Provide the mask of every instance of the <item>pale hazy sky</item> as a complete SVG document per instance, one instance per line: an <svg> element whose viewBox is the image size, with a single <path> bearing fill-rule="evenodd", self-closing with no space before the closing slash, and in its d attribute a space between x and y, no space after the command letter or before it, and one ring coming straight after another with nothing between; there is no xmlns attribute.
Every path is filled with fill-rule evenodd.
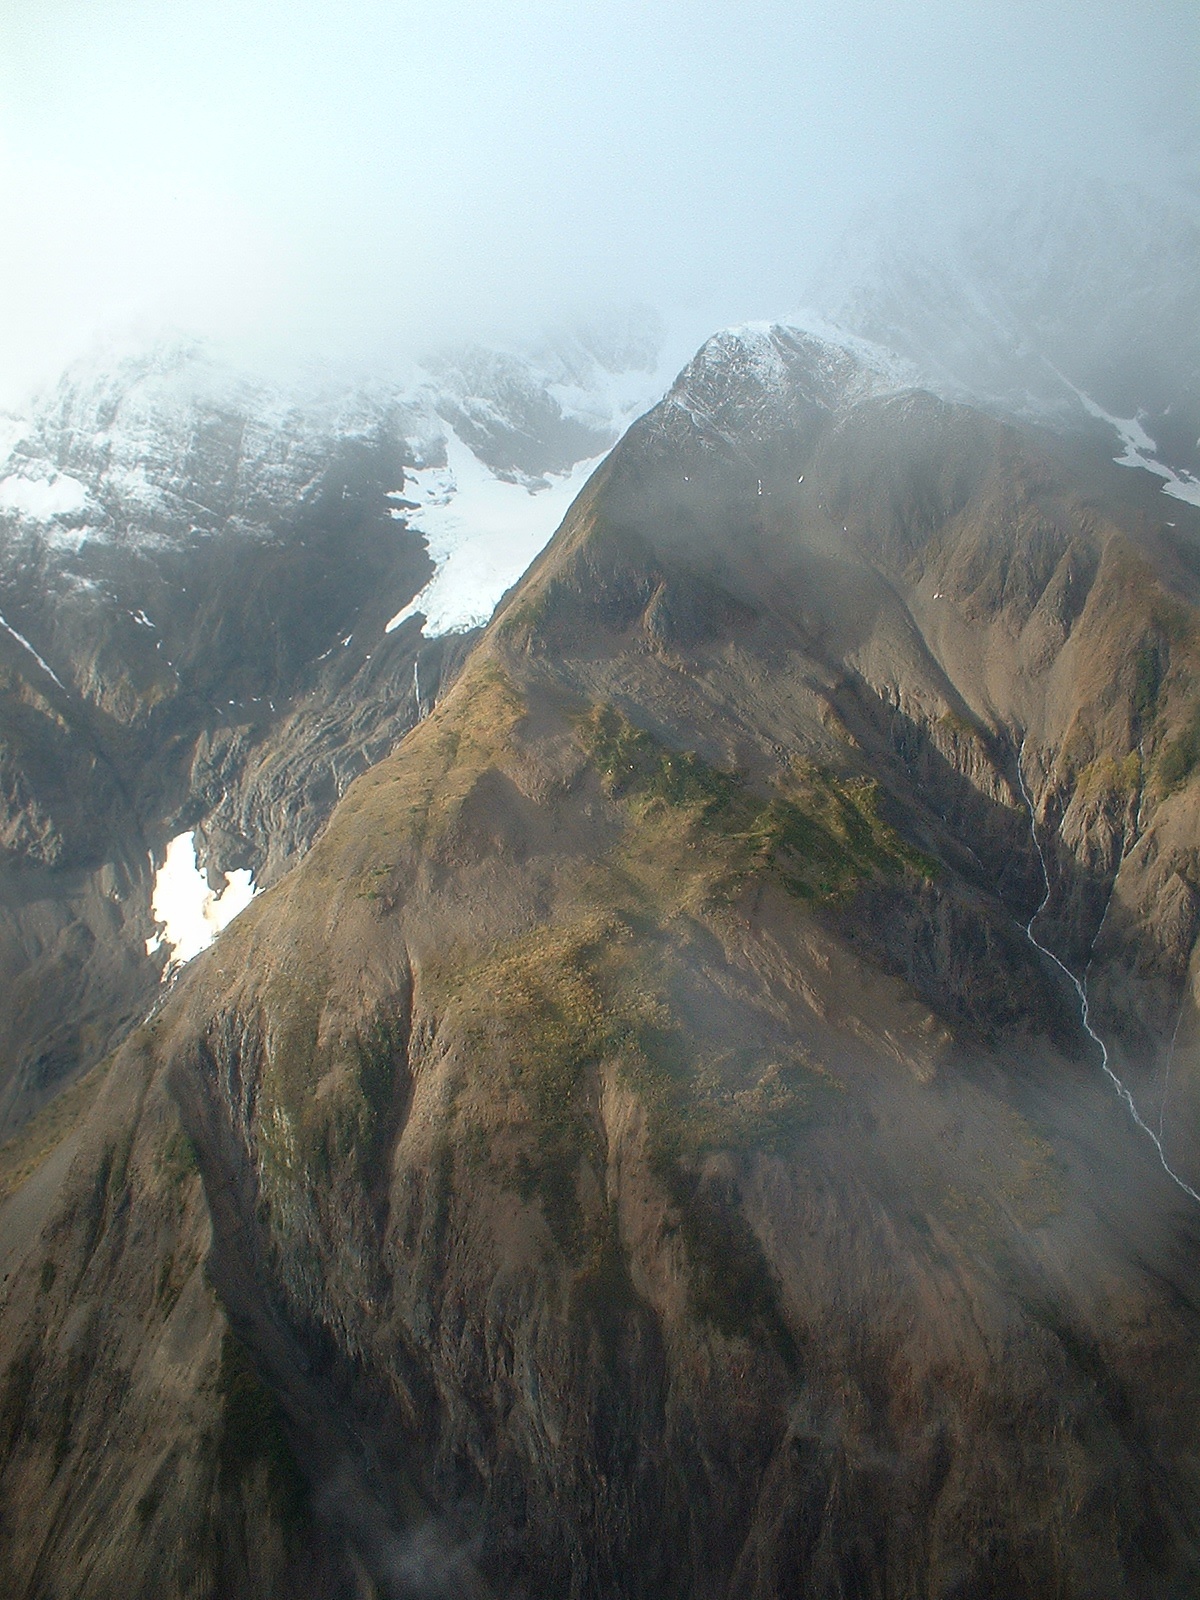
<svg viewBox="0 0 1200 1600"><path fill-rule="evenodd" d="M853 214L899 192L994 163L1083 161L1111 172L1194 179L1200 118L1200 7L1192 0L992 0L848 0L783 4L754 0L286 0L0 0L0 400L55 368L104 327L175 328L370 361L461 333L524 327L600 303L640 299L705 325L783 313L799 302L809 271Z"/></svg>

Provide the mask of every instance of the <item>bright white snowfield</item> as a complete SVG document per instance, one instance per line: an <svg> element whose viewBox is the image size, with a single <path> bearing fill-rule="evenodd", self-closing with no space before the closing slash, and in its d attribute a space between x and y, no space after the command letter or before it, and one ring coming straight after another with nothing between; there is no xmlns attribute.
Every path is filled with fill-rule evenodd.
<svg viewBox="0 0 1200 1600"><path fill-rule="evenodd" d="M225 888L217 895L211 890L203 872L197 866L193 832L189 831L170 840L162 867L157 871L151 902L152 915L162 930L146 942L149 956L165 945L171 953L163 974L164 981L181 965L196 957L250 903L256 892L250 870L238 870L227 874Z"/></svg>
<svg viewBox="0 0 1200 1600"><path fill-rule="evenodd" d="M436 569L428 585L386 625L389 633L411 617L422 615L427 638L485 625L501 598L548 543L581 489L609 450L575 463L568 471L531 480L500 478L480 460L449 424L438 417L438 431L444 442L446 466L406 470L404 485L389 496L395 503L390 514L424 536ZM681 364L679 340L661 345L655 362L614 372L589 359L577 381L550 381L545 388L566 416L583 420L612 447L634 420L663 398Z"/></svg>
<svg viewBox="0 0 1200 1600"><path fill-rule="evenodd" d="M0 511L15 512L34 521L46 521L60 515L69 515L84 510L88 494L85 485L67 474L55 474L48 478L35 478L11 474L0 480Z"/></svg>
<svg viewBox="0 0 1200 1600"><path fill-rule="evenodd" d="M437 571L423 590L386 625L388 633L416 614L424 615L426 636L433 637L486 624L503 593L515 583L553 535L579 491L604 455L576 463L568 473L531 485L497 479L451 428L446 435L447 466L419 469L406 474L404 487L389 498L418 504L417 511L395 506L391 514L424 536Z"/></svg>
<svg viewBox="0 0 1200 1600"><path fill-rule="evenodd" d="M1117 433L1124 447L1122 454L1113 458L1120 465L1143 469L1163 479L1162 492L1184 502L1200 507L1200 481L1185 472L1177 472L1156 458L1157 444L1146 431L1139 418L1118 418L1107 412L1086 394L1076 389L1080 401L1091 416L1112 426Z"/></svg>

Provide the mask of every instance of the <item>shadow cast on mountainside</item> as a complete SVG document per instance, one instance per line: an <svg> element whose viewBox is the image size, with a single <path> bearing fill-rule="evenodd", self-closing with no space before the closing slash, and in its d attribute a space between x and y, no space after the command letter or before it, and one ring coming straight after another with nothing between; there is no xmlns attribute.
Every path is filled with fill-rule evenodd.
<svg viewBox="0 0 1200 1600"><path fill-rule="evenodd" d="M845 673L830 700L832 714L850 740L872 758L895 812L888 819L903 829L950 870L913 889L879 879L839 919L841 932L885 969L901 977L941 1014L990 1038L1016 1029L1041 1028L1068 1054L1078 1056L1094 1049L1082 1026L1078 996L1064 974L1034 948L1026 929L1047 896L1029 813L1020 795L1015 744L965 716L944 715L936 726L917 720L876 691L858 674ZM1110 900L1114 874L1088 868L1039 821L1038 832L1050 880L1050 898L1037 923L1039 940L1081 978ZM1062 809L1061 796L1047 796L1054 815Z"/></svg>

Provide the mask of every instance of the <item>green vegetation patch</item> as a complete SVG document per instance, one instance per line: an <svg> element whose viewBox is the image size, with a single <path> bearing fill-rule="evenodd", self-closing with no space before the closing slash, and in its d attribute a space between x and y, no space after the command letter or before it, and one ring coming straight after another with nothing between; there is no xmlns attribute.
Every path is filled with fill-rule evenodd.
<svg viewBox="0 0 1200 1600"><path fill-rule="evenodd" d="M401 1069L407 1070L407 1042L405 1025L398 1016L377 1016L368 1028L357 1031L343 1050L343 1059L334 1066L325 1080L328 1089L307 1104L298 1120L300 1156L306 1167L327 1178L337 1170L352 1172L365 1191L378 1185L392 1132L397 1078Z"/></svg>
<svg viewBox="0 0 1200 1600"><path fill-rule="evenodd" d="M1162 792L1169 793L1178 788L1188 779L1200 761L1200 701L1192 706L1185 724L1160 750L1155 767L1155 775L1158 786Z"/></svg>
<svg viewBox="0 0 1200 1600"><path fill-rule="evenodd" d="M237 1048L243 1052L258 1048L262 1051L259 1128L260 1149L268 1169L290 1179L302 1172L304 1155L298 1147L297 1129L300 1118L311 1110L314 1092L326 1065L318 1045L320 1018L326 994L316 981L305 982L299 973L278 968L271 973L264 1001L261 1040L250 1034L238 1042ZM249 1060L241 1070L252 1070Z"/></svg>
<svg viewBox="0 0 1200 1600"><path fill-rule="evenodd" d="M158 1159L158 1170L169 1185L174 1188L185 1186L199 1171L198 1155L193 1141L181 1125L176 1125L163 1144Z"/></svg>
<svg viewBox="0 0 1200 1600"><path fill-rule="evenodd" d="M540 929L499 949L473 969L455 971L447 999L460 1020L470 1050L502 1061L511 1087L516 1091L531 1139L516 1161L516 1180L524 1199L538 1198L556 1242L568 1257L579 1262L591 1248L577 1187L581 1161L599 1162L601 1151L593 1104L588 1103L589 1075L615 1047L624 1019L606 1006L602 968L613 963L607 946L618 931L598 918L567 929Z"/></svg>
<svg viewBox="0 0 1200 1600"><path fill-rule="evenodd" d="M643 815L672 811L710 837L736 844L735 877L771 870L795 897L823 904L843 899L872 874L911 871L925 878L934 876L936 863L906 843L879 815L879 786L868 778L844 777L814 765L794 769L788 790L768 798L753 793L738 775L715 768L694 753L669 750L610 705L598 705L577 722L578 735L608 794L628 801Z"/></svg>
<svg viewBox="0 0 1200 1600"><path fill-rule="evenodd" d="M380 1012L366 1025L338 1043L319 1043L319 1010L311 995L269 1037L259 1135L269 1196L286 1195L293 1184L317 1179L327 1184L338 1171L351 1174L365 1191L377 1186L394 1126L399 1074L407 1072L407 1023L399 1011Z"/></svg>
<svg viewBox="0 0 1200 1600"><path fill-rule="evenodd" d="M577 732L592 764L598 769L609 793L679 807L691 807L715 822L736 808L746 792L740 778L709 766L695 753L671 751L629 721L615 706L600 704L577 722Z"/></svg>
<svg viewBox="0 0 1200 1600"><path fill-rule="evenodd" d="M261 1472L275 1512L286 1527L302 1522L307 1512L307 1484L286 1437L283 1413L277 1401L260 1379L247 1348L228 1328L222 1342L218 1386L221 1403L221 1427L218 1445L218 1468L221 1485L226 1489L242 1483L249 1487L256 1474Z"/></svg>
<svg viewBox="0 0 1200 1600"><path fill-rule="evenodd" d="M354 1084L357 1118L353 1145L362 1182L367 1183L376 1171L391 1134L396 1095L398 1070L402 1063L407 1068L407 1024L401 1015L394 1013L376 1017L369 1028L359 1033L354 1040L355 1065Z"/></svg>
<svg viewBox="0 0 1200 1600"><path fill-rule="evenodd" d="M988 741L986 729L970 713L949 708L938 719L941 726L952 734L969 739L986 746Z"/></svg>
<svg viewBox="0 0 1200 1600"><path fill-rule="evenodd" d="M1095 800L1105 795L1113 795L1123 799L1138 795L1143 779L1142 759L1138 751L1134 749L1120 761L1104 754L1088 765L1077 775L1076 786L1082 797Z"/></svg>
<svg viewBox="0 0 1200 1600"><path fill-rule="evenodd" d="M446 986L439 997L475 1059L497 1064L512 1091L504 1102L518 1150L506 1168L502 1142L460 1127L459 1150L487 1156L499 1178L539 1205L555 1241L574 1268L575 1302L609 1346L617 1338L621 1310L634 1295L611 1210L604 1198L604 1131L598 1108L602 1065L616 1070L619 1084L635 1093L646 1108L651 1166L674 1205L689 1267L693 1311L720 1331L766 1341L786 1356L791 1348L770 1269L735 1204L715 1199L697 1178L701 1159L715 1151L785 1150L839 1090L836 1079L798 1052L716 1047L681 1020L667 997L673 957L667 932L638 913L594 914L567 928L539 929L498 949L475 967L458 967L435 981ZM469 1124L469 1100L458 1113Z"/></svg>
<svg viewBox="0 0 1200 1600"><path fill-rule="evenodd" d="M1139 727L1148 728L1152 725L1157 712L1159 696L1163 677L1162 659L1158 648L1152 644L1143 644L1136 654L1134 661L1134 682L1132 698L1132 708Z"/></svg>

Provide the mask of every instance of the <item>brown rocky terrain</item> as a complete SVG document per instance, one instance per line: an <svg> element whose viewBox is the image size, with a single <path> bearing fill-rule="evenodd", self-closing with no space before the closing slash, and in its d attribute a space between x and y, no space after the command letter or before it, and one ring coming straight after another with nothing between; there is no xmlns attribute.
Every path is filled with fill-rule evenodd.
<svg viewBox="0 0 1200 1600"><path fill-rule="evenodd" d="M1200 1586L1197 1127L1197 518L1089 453L890 383L838 348L774 329L718 337L608 459L428 716L349 789L305 860L251 906L96 1074L90 1108L28 1131L28 1178L1 1214L0 1575L12 1596L365 1595L1188 1597ZM1089 1021L1150 1132L1135 1125L1083 1023ZM1025 931L1087 985L1088 1006Z"/></svg>
<svg viewBox="0 0 1200 1600"><path fill-rule="evenodd" d="M633 311L546 339L528 351L468 348L392 379L266 382L185 343L77 363L24 419L0 418L0 992L0 1136L6 1137L100 1060L153 1004L168 953L145 949L153 935L152 886L170 840L188 831L214 891L231 871L250 871L261 888L303 855L349 781L396 745L464 647L417 617L385 629L434 573L417 510L448 504L461 490L446 453L451 434L477 481L528 491L531 516L550 475L600 455L618 436L612 389L657 395L655 322Z"/></svg>

